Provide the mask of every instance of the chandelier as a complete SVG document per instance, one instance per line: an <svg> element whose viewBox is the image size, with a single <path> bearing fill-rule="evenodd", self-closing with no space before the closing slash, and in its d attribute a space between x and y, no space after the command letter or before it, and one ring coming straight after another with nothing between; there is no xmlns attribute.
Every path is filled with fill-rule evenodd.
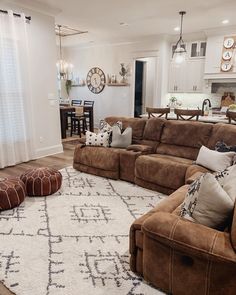
<svg viewBox="0 0 236 295"><path fill-rule="evenodd" d="M72 72L73 64L71 64L67 62L63 59L62 52L62 40L61 25L57 25L58 29L59 43L59 59L56 64L58 73L58 78L61 80L65 80L69 79Z"/></svg>
<svg viewBox="0 0 236 295"><path fill-rule="evenodd" d="M182 36L183 32L183 18L186 13L185 11L180 11L179 13L181 17L180 37L175 46L175 51L174 49L173 55L174 61L178 64L179 64L185 61L187 52L186 49Z"/></svg>

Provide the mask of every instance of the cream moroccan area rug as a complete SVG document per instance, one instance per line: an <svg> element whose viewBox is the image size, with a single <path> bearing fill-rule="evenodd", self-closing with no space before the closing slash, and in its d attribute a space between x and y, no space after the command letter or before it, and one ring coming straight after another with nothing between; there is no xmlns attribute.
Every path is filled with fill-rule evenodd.
<svg viewBox="0 0 236 295"><path fill-rule="evenodd" d="M63 185L60 191L52 196L33 198L26 198L25 202L17 209L0 212L0 280L14 293L18 295L123 295L159 295L163 293L149 285L139 277L129 270L129 228L134 220L152 208L165 196L161 194L141 188L129 183L121 181L115 181L79 172L70 167L62 170Z"/></svg>

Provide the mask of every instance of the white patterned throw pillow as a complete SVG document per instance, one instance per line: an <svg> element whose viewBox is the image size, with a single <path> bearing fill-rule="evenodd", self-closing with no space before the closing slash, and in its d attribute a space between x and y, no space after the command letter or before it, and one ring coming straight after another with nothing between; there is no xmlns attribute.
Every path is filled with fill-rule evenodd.
<svg viewBox="0 0 236 295"><path fill-rule="evenodd" d="M99 133L98 134L88 131L86 131L86 143L84 143L88 146L97 146L108 147L109 145L109 140L110 134L109 132Z"/></svg>
<svg viewBox="0 0 236 295"><path fill-rule="evenodd" d="M181 216L192 221L205 225L209 227L220 229L224 229L228 222L232 216L233 211L236 198L236 164L215 175L208 173L204 174L198 179L190 185L188 192L182 205L181 212Z"/></svg>
<svg viewBox="0 0 236 295"><path fill-rule="evenodd" d="M112 126L104 120L100 120L99 129L99 133L108 132L112 132L112 128L113 126L117 126L121 129L119 130L122 130L122 122L120 121L118 121Z"/></svg>

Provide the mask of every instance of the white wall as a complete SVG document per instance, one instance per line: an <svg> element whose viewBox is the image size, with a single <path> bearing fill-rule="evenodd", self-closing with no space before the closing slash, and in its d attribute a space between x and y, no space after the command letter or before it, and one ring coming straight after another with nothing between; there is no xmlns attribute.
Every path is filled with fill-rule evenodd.
<svg viewBox="0 0 236 295"><path fill-rule="evenodd" d="M71 99L87 99L95 101L95 124L98 124L99 120L107 116L117 115L118 116L133 116L134 108L134 67L136 59L148 57L156 57L157 61L156 69L157 77L161 75L159 72L161 56L162 52L160 50L163 42L162 38L158 39L152 39L154 38L131 44L95 46L86 48L74 47L70 47L64 48L64 58L74 64L74 73L78 74L81 79L85 79L89 70L93 67L100 67L106 75L116 74L119 81L121 78L118 74L120 70L120 63L125 63L125 65L129 65L131 69L131 75L129 78L130 87L113 87L105 86L105 89L99 94L94 94L89 91L87 87L73 87L70 96ZM162 97L160 86L162 82L159 78L155 83L153 105L156 106L161 105L161 99L165 99L167 88L166 88Z"/></svg>
<svg viewBox="0 0 236 295"><path fill-rule="evenodd" d="M57 95L56 72L56 49L55 34L54 30L55 22L53 17L49 16L8 3L5 1L0 1L0 9L10 9L16 12L20 12L31 16L32 19L29 25L29 42L30 64L30 77L29 86L31 87L32 99L32 115L34 134L34 139L36 152L36 156L39 157L60 152L62 151L60 128L59 108Z"/></svg>

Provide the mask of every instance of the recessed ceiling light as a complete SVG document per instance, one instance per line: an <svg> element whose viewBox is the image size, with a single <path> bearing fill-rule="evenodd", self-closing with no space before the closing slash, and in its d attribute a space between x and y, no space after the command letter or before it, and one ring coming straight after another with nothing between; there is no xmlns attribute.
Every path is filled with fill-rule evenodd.
<svg viewBox="0 0 236 295"><path fill-rule="evenodd" d="M176 32L180 31L180 27L176 27L175 26L174 31L178 31Z"/></svg>
<svg viewBox="0 0 236 295"><path fill-rule="evenodd" d="M119 22L120 26L128 26L129 24L125 22L120 22L120 24Z"/></svg>
<svg viewBox="0 0 236 295"><path fill-rule="evenodd" d="M230 22L228 21L230 20L226 19L222 21L222 24L228 24Z"/></svg>

